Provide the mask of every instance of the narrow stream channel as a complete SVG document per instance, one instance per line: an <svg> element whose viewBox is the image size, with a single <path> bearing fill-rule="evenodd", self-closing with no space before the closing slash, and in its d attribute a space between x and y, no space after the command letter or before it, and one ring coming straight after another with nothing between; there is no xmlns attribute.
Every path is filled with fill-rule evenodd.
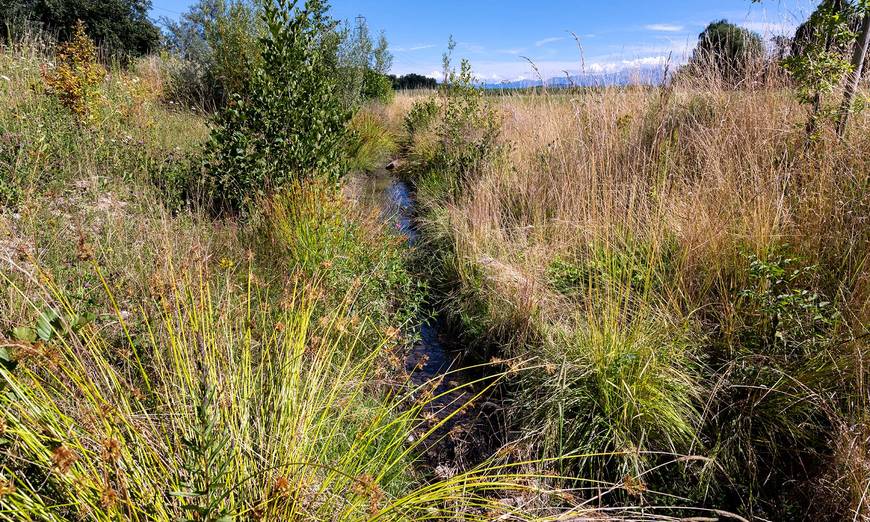
<svg viewBox="0 0 870 522"><path fill-rule="evenodd" d="M477 391L474 386L465 386L482 376L479 372L460 370L461 352L458 341L451 337L443 319L436 314L436 318L419 324L420 337L406 357L405 364L413 385L420 386L429 383L438 383L433 392L438 397L429 406L426 413L432 424L444 423L430 438L431 442L425 445L426 455L436 474L449 475L480 456L490 444L494 430L492 415L498 407L488 400L464 408ZM367 175L363 183L363 196L381 209L381 216L390 227L408 238L408 244L413 247L420 237L415 224L415 201L411 186L384 170Z"/></svg>

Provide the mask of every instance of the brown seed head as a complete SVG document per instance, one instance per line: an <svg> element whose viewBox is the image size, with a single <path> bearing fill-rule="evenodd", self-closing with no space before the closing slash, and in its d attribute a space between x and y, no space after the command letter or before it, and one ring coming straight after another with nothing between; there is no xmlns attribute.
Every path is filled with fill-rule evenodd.
<svg viewBox="0 0 870 522"><path fill-rule="evenodd" d="M51 458L54 466L60 473L65 474L78 459L74 452L65 445L61 445L53 450Z"/></svg>
<svg viewBox="0 0 870 522"><path fill-rule="evenodd" d="M110 510L114 508L117 504L119 497L118 493L112 487L108 486L103 489L100 498L100 503L104 510Z"/></svg>
<svg viewBox="0 0 870 522"><path fill-rule="evenodd" d="M101 456L104 461L108 463L115 462L119 460L121 456L121 446L118 440L110 438L103 441L103 446Z"/></svg>

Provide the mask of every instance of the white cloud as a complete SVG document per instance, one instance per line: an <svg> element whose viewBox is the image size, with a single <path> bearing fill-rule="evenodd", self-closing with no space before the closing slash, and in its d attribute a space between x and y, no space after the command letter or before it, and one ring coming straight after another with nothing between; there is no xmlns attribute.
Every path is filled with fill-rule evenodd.
<svg viewBox="0 0 870 522"><path fill-rule="evenodd" d="M436 47L434 44L424 44L408 47L399 47L391 48L391 52L410 52L422 50L429 49Z"/></svg>
<svg viewBox="0 0 870 522"><path fill-rule="evenodd" d="M512 49L501 49L497 51L498 53L503 54L514 55L518 55L526 51L526 49L524 48L516 48Z"/></svg>
<svg viewBox="0 0 870 522"><path fill-rule="evenodd" d="M654 24L645 25L644 28L650 31L661 32L680 32L684 30L684 26L682 25L660 23Z"/></svg>
<svg viewBox="0 0 870 522"><path fill-rule="evenodd" d="M535 46L537 47L541 47L548 44L557 42L561 41L565 39L565 37L549 37L537 41L535 42Z"/></svg>

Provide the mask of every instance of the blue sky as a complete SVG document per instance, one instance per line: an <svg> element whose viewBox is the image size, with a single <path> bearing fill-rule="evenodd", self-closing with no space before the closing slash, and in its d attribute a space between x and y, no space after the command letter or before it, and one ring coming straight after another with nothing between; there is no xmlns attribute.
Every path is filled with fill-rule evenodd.
<svg viewBox="0 0 870 522"><path fill-rule="evenodd" d="M580 37L587 72L610 72L663 62L670 52L675 62L684 62L704 26L711 21L723 18L756 31L767 37L791 33L808 15L818 0L766 0L759 4L744 0L537 0L443 0L439 1L395 0L332 0L332 16L342 20L351 20L358 15L365 15L372 31L385 29L394 57L393 73L400 74L412 72L436 76L450 34L458 41L455 56L469 58L478 78L493 82L533 78L535 74L523 56L533 60L545 78L564 75L563 69L575 74L580 70L579 50L569 30ZM192 0L153 0L152 17L176 17L188 7Z"/></svg>

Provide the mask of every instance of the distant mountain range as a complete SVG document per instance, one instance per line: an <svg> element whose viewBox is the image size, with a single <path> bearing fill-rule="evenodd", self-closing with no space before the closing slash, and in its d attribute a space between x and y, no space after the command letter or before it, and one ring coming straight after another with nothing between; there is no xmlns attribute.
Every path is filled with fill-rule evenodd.
<svg viewBox="0 0 870 522"><path fill-rule="evenodd" d="M520 80L501 82L484 82L483 87L487 89L518 89L540 87L544 84L548 87L559 88L572 87L588 87L621 86L636 84L649 85L660 85L665 78L665 68L659 65L638 67L611 72L589 73L582 75L555 77L543 81L539 80Z"/></svg>

